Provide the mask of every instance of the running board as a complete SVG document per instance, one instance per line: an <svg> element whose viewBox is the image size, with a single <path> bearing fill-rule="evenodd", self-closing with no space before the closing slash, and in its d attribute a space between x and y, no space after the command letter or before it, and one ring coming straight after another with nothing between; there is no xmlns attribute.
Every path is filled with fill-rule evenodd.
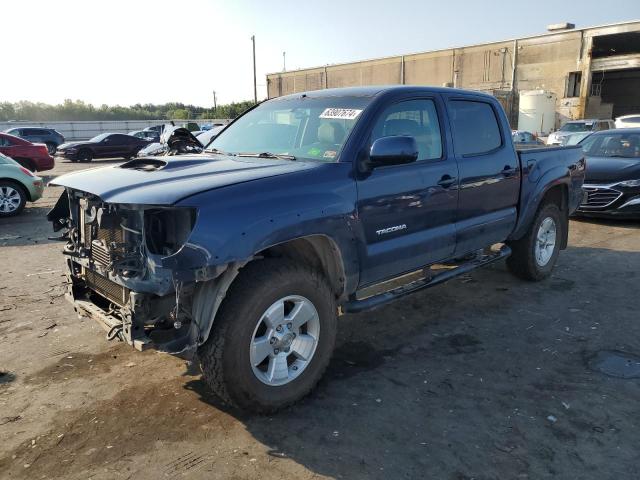
<svg viewBox="0 0 640 480"><path fill-rule="evenodd" d="M343 309L344 313L357 313L377 308L414 292L434 286L466 273L475 269L495 262L507 257L511 254L511 250L507 245L503 245L500 250L462 264L454 268L448 269L434 275L419 279L388 291L362 299L353 298L344 304Z"/></svg>

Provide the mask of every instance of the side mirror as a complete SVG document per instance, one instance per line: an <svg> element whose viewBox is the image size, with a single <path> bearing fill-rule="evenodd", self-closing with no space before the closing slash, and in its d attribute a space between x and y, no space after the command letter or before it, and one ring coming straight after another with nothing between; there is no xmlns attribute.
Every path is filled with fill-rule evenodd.
<svg viewBox="0 0 640 480"><path fill-rule="evenodd" d="M410 136L389 136L376 139L370 149L368 165L372 168L410 163L416 161L418 157L418 147L415 138Z"/></svg>

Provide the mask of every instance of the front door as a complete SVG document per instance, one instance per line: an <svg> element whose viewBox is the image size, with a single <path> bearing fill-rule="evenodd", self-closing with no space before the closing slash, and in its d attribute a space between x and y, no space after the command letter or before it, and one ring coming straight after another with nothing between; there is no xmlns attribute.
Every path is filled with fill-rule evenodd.
<svg viewBox="0 0 640 480"><path fill-rule="evenodd" d="M369 147L376 139L386 136L408 135L415 138L419 148L419 157L415 163L377 168L358 180L358 213L364 232L365 243L361 250L361 286L378 282L447 258L453 254L456 242L454 225L458 198L456 160L449 152L442 124L442 104L439 96L407 99L390 104L384 108L375 121L369 139Z"/></svg>

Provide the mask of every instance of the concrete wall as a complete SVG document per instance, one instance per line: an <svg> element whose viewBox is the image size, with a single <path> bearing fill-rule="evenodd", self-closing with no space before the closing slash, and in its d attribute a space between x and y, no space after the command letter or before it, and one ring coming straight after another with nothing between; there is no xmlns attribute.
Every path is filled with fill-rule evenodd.
<svg viewBox="0 0 640 480"><path fill-rule="evenodd" d="M133 120L129 121L87 121L69 122L65 121L59 122L26 122L21 121L13 122L0 122L0 131L4 131L11 128L22 128L35 127L52 128L56 130L64 136L66 140L83 140L91 138L102 133L127 133L137 130L141 130L150 126L166 124L170 122L169 120ZM173 120L177 126L187 122L195 122L199 125L215 123L229 123L228 119L200 119L196 120Z"/></svg>

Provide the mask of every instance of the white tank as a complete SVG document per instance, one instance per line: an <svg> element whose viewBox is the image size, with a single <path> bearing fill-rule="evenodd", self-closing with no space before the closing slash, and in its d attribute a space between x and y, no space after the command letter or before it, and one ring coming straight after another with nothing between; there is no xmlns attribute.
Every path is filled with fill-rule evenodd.
<svg viewBox="0 0 640 480"><path fill-rule="evenodd" d="M556 113L556 95L551 92L543 90L520 91L518 126L518 130L524 131L528 131L537 135L545 136L555 129Z"/></svg>

